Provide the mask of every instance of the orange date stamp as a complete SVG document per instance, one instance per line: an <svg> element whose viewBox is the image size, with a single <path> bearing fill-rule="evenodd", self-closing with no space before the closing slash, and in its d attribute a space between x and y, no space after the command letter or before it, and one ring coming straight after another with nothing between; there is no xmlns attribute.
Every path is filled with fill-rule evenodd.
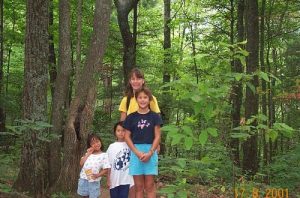
<svg viewBox="0 0 300 198"><path fill-rule="evenodd" d="M287 188L267 188L263 190L264 189L255 188L255 187L251 190L241 187L234 189L234 198L289 198L289 192Z"/></svg>

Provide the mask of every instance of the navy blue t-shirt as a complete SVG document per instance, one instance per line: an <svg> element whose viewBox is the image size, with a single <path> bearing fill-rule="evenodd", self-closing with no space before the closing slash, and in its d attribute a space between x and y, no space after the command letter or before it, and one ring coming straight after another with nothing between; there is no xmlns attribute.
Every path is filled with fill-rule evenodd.
<svg viewBox="0 0 300 198"><path fill-rule="evenodd" d="M123 127L131 132L131 138L134 144L152 144L154 139L154 132L155 126L159 125L160 127L162 124L162 120L159 114L155 113L156 112L149 111L149 112L145 114L141 114L137 112L132 113L127 116L123 124Z"/></svg>

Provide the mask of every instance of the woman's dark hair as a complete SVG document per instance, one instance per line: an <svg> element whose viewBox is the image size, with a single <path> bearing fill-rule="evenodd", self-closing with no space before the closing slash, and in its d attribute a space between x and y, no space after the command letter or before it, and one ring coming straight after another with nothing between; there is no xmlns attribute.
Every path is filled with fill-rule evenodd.
<svg viewBox="0 0 300 198"><path fill-rule="evenodd" d="M130 103L130 100L134 95L132 87L130 83L130 81L131 77L135 75L138 79L139 78L145 79L144 76L143 72L139 69L137 68L133 68L130 72L128 76L128 80L126 88L125 95L127 96L126 107L127 111ZM144 82L143 87L145 84Z"/></svg>
<svg viewBox="0 0 300 198"><path fill-rule="evenodd" d="M113 130L114 135L116 136L116 130L119 125L123 127L123 121L118 121L120 122L115 123Z"/></svg>
<svg viewBox="0 0 300 198"><path fill-rule="evenodd" d="M137 100L138 95L143 92L149 97L149 101L152 101L153 99L152 93L151 92L149 88L148 90L148 88L144 86L145 87L143 87L135 93L135 96Z"/></svg>
<svg viewBox="0 0 300 198"><path fill-rule="evenodd" d="M88 136L87 141L87 148L90 148L91 146L91 142L95 140L99 140L101 143L101 145L100 150L103 151L104 147L103 143L101 139L98 135L94 133L90 133Z"/></svg>

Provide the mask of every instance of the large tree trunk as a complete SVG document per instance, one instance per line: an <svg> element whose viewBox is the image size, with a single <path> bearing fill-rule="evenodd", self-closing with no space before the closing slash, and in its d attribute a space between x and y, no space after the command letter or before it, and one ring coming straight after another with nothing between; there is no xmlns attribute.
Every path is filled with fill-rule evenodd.
<svg viewBox="0 0 300 198"><path fill-rule="evenodd" d="M237 127L240 125L241 113L241 109L243 94L242 89L242 83L239 81L237 81L233 83L232 88L232 109L231 113L232 125L233 128ZM244 0L238 0L237 5L237 41L241 43L244 39L244 7L245 5ZM239 155L240 151L239 146L239 141L237 138L233 138L230 143L232 151L234 163L236 165L240 165L240 160ZM234 60L234 64L232 67L232 71L235 72L239 73L243 73L243 68L242 64L240 60L236 60L235 62ZM233 43L233 38L232 41Z"/></svg>
<svg viewBox="0 0 300 198"><path fill-rule="evenodd" d="M2 96L4 92L3 87L4 89L4 77L3 72L4 74L3 67L4 63L3 56L4 45L3 32L3 13L3 0L0 0L0 99L4 97ZM3 103L1 103L0 106L0 132L6 131L5 130L5 113Z"/></svg>
<svg viewBox="0 0 300 198"><path fill-rule="evenodd" d="M23 99L23 119L26 120L43 121L47 122L47 97L48 75L48 59L49 43L48 36L49 0L28 0L26 5L27 9L26 18L25 54L24 82ZM32 131L26 131L27 135L23 146L19 174L14 186L18 190L33 193L35 197L44 197L44 191L48 183L48 169L46 161L45 145L42 141L38 140L39 133L44 133L35 131L32 129L26 129Z"/></svg>
<svg viewBox="0 0 300 198"><path fill-rule="evenodd" d="M71 67L71 37L70 30L71 26L70 17L70 0L60 0L59 3L59 58L58 56L59 69L56 81L55 80L54 95L52 105L52 113L51 122L53 126L52 133L58 135L56 136L62 135L65 118L64 116L66 111L66 103L68 103L68 98L70 77L72 68ZM50 187L56 182L60 172L61 158L60 154L61 152L61 142L60 138L56 138L50 143L49 170L49 175Z"/></svg>
<svg viewBox="0 0 300 198"><path fill-rule="evenodd" d="M78 0L77 3L77 35L76 50L76 54L75 71L75 86L77 86L80 78L81 66L81 44L82 26L82 12L83 2L82 0Z"/></svg>
<svg viewBox="0 0 300 198"><path fill-rule="evenodd" d="M124 79L125 87L128 81L128 75L132 68L136 67L136 53L135 49L136 49L135 36L131 33L129 24L128 20L128 16L132 9L133 9L137 6L138 0L114 0L115 5L117 8L118 22L123 41L123 65Z"/></svg>
<svg viewBox="0 0 300 198"><path fill-rule="evenodd" d="M96 97L96 89L97 75L102 66L102 62L108 36L109 24L111 9L111 0L97 0L95 8L94 19L93 33L86 61L78 86L76 86L76 94L74 99L72 100L64 132L64 147L63 162L61 172L58 181L55 186L55 191L74 191L77 186L79 171L79 162L81 155L84 151L86 138L93 119L94 104Z"/></svg>
<svg viewBox="0 0 300 198"><path fill-rule="evenodd" d="M247 74L255 75L250 82L254 86L255 90L253 92L248 85L246 89L245 110L245 115L246 119L250 119L252 115L253 116L258 114L258 96L257 92L258 82L258 76L253 74L257 71L259 60L258 62L259 39L258 16L258 0L248 0L247 3L247 43L246 48L250 55L247 58ZM253 175L257 172L258 168L257 140L257 134L254 130L253 133L243 144L243 171L248 173L249 175ZM257 125L256 121L250 124L256 126Z"/></svg>

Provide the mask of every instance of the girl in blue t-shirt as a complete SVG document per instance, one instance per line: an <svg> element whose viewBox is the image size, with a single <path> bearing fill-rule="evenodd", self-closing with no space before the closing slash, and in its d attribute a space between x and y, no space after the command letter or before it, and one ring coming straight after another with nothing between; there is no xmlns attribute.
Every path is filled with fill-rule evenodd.
<svg viewBox="0 0 300 198"><path fill-rule="evenodd" d="M135 96L139 107L137 111L127 116L124 122L124 127L126 130L125 136L125 140L131 151L129 170L129 174L133 175L135 186L135 192L136 198L142 198L145 189L148 198L156 198L156 189L154 180L154 176L158 174L158 156L156 150L159 144L161 135L160 128L162 124L162 120L160 116L156 113L151 111L149 107L150 102L152 99L152 95L149 89L144 87L135 93Z"/></svg>

